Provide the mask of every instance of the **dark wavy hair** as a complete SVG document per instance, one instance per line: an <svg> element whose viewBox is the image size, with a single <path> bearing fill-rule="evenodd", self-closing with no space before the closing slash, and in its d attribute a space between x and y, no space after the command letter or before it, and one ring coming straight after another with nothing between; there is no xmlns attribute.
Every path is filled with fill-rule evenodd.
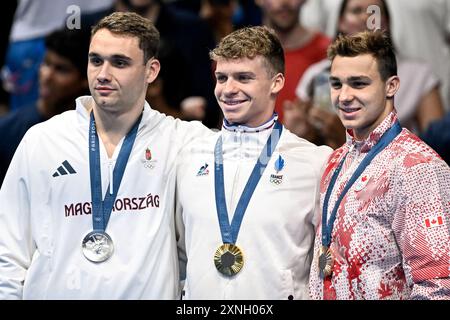
<svg viewBox="0 0 450 320"><path fill-rule="evenodd" d="M144 54L144 64L148 62L148 60L157 55L160 41L160 36L159 32L151 21L133 12L115 12L100 20L93 28L91 32L92 36L101 29L106 29L112 33L120 35L135 37L139 38L139 48L143 50Z"/></svg>
<svg viewBox="0 0 450 320"><path fill-rule="evenodd" d="M329 59L333 61L336 56L351 57L355 57L359 55L368 54L372 55L377 60L379 73L384 82L390 77L397 74L397 65L395 53L391 38L386 31L376 30L378 31L366 31L347 36L339 35L335 41L328 47L327 54Z"/></svg>

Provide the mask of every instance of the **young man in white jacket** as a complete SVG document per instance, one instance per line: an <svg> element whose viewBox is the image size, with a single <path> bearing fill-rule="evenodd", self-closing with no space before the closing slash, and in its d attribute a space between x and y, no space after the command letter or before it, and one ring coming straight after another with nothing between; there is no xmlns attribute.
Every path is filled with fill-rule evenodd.
<svg viewBox="0 0 450 320"><path fill-rule="evenodd" d="M284 84L284 54L280 42L271 30L265 27L252 27L236 31L224 38L211 54L212 59L217 63L215 95L225 117L222 130L213 136L195 140L184 149L177 168L177 222L182 274L185 284L182 298L187 299L308 299L308 275L310 267L315 225L315 216L318 205L318 189L323 165L331 151L329 147L318 147L292 134L278 122L274 109L276 98Z"/></svg>
<svg viewBox="0 0 450 320"><path fill-rule="evenodd" d="M156 54L160 35L150 21L132 13L114 13L101 20L93 30L89 52L88 77L91 96L77 98L76 110L66 112L30 129L21 142L12 161L0 192L0 299L171 299L179 297L179 284L174 222L175 160L182 146L195 135L206 134L210 131L198 123L192 124L175 120L152 109L145 101L146 87L157 77L160 67Z"/></svg>

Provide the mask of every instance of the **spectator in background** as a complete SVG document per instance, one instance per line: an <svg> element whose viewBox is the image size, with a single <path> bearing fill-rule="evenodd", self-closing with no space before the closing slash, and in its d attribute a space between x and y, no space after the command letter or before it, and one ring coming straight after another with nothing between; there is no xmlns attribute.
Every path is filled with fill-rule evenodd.
<svg viewBox="0 0 450 320"><path fill-rule="evenodd" d="M44 121L55 115L75 108L75 98L88 93L88 86L86 74L88 49L90 35L88 31L63 29L52 32L45 40L46 53L39 69L39 94L37 102L10 112L0 118L0 161L0 186L2 182L15 151L27 130L34 125Z"/></svg>
<svg viewBox="0 0 450 320"><path fill-rule="evenodd" d="M18 0L11 0L4 3L1 10L0 15L0 30L3 30L0 34L0 69L4 65L5 57L9 41L9 37L10 31L12 24L14 15L17 5ZM3 86L0 81L0 115L8 112L9 108L9 95Z"/></svg>
<svg viewBox="0 0 450 320"><path fill-rule="evenodd" d="M432 72L437 75L441 83L440 90L442 101L446 110L450 110L450 0L386 0L389 9L392 15L392 36L397 46L396 47L398 54L406 58L420 59L430 65Z"/></svg>
<svg viewBox="0 0 450 320"><path fill-rule="evenodd" d="M340 124L330 98L328 81L331 62L326 59L313 65L306 71L297 88L297 93L300 103L296 110L292 109L287 112L286 126L294 132L301 135L307 130L307 137L312 137L316 143L325 143L335 148L344 142L343 128ZM431 122L441 118L444 112L439 92L439 80L431 71L427 64L423 62L404 58L398 54L397 59L399 76L403 79L395 98L399 121L405 127L416 133L421 132L426 129ZM366 30L369 26L368 21L371 14L368 10L369 6L377 6L380 10L379 23L382 30L390 30L391 21L389 12L384 0L344 0L339 11L339 19L338 32L347 35Z"/></svg>
<svg viewBox="0 0 450 320"><path fill-rule="evenodd" d="M279 120L283 122L283 104L292 104L296 98L295 93L295 89L304 71L312 64L326 57L326 49L331 40L324 35L304 27L299 20L299 15L303 4L306 0L256 0L263 13L263 24L274 29L281 42L285 52L286 69L285 78L285 85L278 98L275 109L279 116Z"/></svg>
<svg viewBox="0 0 450 320"><path fill-rule="evenodd" d="M211 130L196 122L184 122L164 115L151 108L145 100L147 85L156 78L160 68L159 61L155 58L159 43L159 33L151 22L135 13L116 12L101 20L93 30L89 49L87 73L91 96L83 96L76 99L76 109L65 112L28 130L17 149L0 190L0 299L176 299L179 295L179 275L174 226L175 160L181 149L195 136L209 135Z"/></svg>
<svg viewBox="0 0 450 320"><path fill-rule="evenodd" d="M432 71L439 79L441 84L440 89L441 97L445 110L450 110L450 0L387 0L386 3L392 17L392 26L391 31L393 40L396 45L396 53L406 58L418 59L430 65ZM309 0L300 14L305 25L322 31L331 36L335 35L338 22L339 10L343 0Z"/></svg>
<svg viewBox="0 0 450 320"><path fill-rule="evenodd" d="M221 39L230 33L234 30L233 21L233 17L235 12L238 7L238 0L202 0L201 4L201 8L199 14L201 18L208 22L210 27L213 32L216 43L219 43Z"/></svg>
<svg viewBox="0 0 450 320"><path fill-rule="evenodd" d="M200 14L202 10L202 6L207 2L211 3L215 5L227 5L231 2L235 2L236 6L234 12L232 20L233 20L234 30L244 27L262 25L262 20L260 8L255 4L255 0L188 0L173 0L167 2L174 7L192 11L196 14Z"/></svg>
<svg viewBox="0 0 450 320"><path fill-rule="evenodd" d="M56 1L52 0L18 0L18 6L16 10L10 36L10 41L6 57L5 65L2 70L3 83L10 95L9 106L9 110L13 110L36 102L38 95L38 76L39 68L45 53L45 36L51 32L65 26L66 18L68 18L67 8L72 5L78 6L81 11L86 11L90 12L98 10L110 4L112 0L101 0L97 1L85 0L60 0Z"/></svg>
<svg viewBox="0 0 450 320"><path fill-rule="evenodd" d="M161 81L154 83L158 88L152 88L152 83L149 88L148 102L158 109L157 101L163 101L167 108L160 111L176 116L182 113L184 118L195 118L201 120L207 127L218 127L220 110L214 98L213 91L214 85L212 68L208 53L214 46L214 39L212 33L207 24L195 14L175 8L166 4L160 0L116 0L113 6L100 13L82 17L82 26L88 26L93 24L101 18L115 11L129 11L134 12L154 22L156 27L160 33L161 39L160 51L168 59L172 61L176 60L177 69L171 67L170 72L163 71L160 76ZM154 96L162 92L162 96Z"/></svg>
<svg viewBox="0 0 450 320"><path fill-rule="evenodd" d="M262 13L259 6L257 5L255 0L239 0L239 4L236 12L233 18L233 22L235 26L235 29L240 29L238 28L253 26L257 26L262 24Z"/></svg>
<svg viewBox="0 0 450 320"><path fill-rule="evenodd" d="M441 119L435 121L431 123L426 131L422 133L420 137L430 146L450 165L450 111Z"/></svg>
<svg viewBox="0 0 450 320"><path fill-rule="evenodd" d="M332 62L330 80L332 101L347 132L347 142L330 156L320 185L322 216L316 234L310 277L310 291L312 299L341 300L363 300L450 299L450 168L434 151L416 136L399 124L394 106L394 98L401 81L397 73L396 59L390 37L384 32L377 30L338 37L328 50L328 56Z"/></svg>

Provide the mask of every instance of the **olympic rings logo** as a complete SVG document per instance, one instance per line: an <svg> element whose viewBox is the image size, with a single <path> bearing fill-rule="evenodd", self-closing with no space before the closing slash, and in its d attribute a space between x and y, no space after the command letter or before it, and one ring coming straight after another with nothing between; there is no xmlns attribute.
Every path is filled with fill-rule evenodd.
<svg viewBox="0 0 450 320"><path fill-rule="evenodd" d="M270 178L270 182L276 185L280 185L282 183L282 179L274 178Z"/></svg>

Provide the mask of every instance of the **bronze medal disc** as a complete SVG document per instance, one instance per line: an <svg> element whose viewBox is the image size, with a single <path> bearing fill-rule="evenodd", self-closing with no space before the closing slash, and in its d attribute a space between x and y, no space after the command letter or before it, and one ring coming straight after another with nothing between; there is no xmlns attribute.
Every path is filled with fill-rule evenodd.
<svg viewBox="0 0 450 320"><path fill-rule="evenodd" d="M323 279L329 276L333 273L332 272L334 261L330 248L326 246L321 246L320 250L319 261L318 261L320 277Z"/></svg>

